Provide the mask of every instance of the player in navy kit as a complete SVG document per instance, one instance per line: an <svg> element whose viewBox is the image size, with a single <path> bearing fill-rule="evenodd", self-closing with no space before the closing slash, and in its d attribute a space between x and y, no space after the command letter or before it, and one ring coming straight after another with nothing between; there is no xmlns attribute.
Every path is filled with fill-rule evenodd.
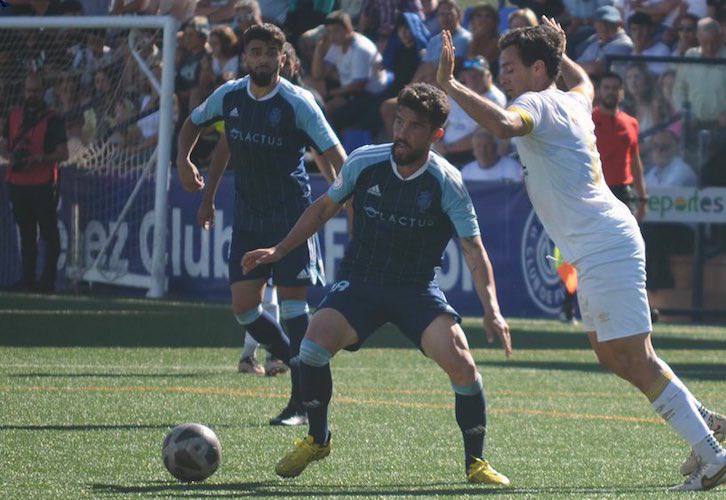
<svg viewBox="0 0 726 500"><path fill-rule="evenodd" d="M292 391L290 401L280 415L269 422L273 425L303 425L306 421L299 394L297 356L300 344L308 325L307 285L325 285L317 237L311 234L302 245L275 264L260 266L253 273L242 274L241 257L247 250L276 243L286 234L310 203L310 185L303 161L305 146L312 145L329 166L328 177L333 178L345 159L345 152L310 93L280 77L280 70L284 63L284 33L275 25L265 24L249 28L244 35L244 61L250 72L249 76L223 84L187 118L180 132L177 164L182 185L191 192L204 188L204 181L189 156L202 128L223 119L225 127L223 141L229 152L230 163L235 172L235 208L229 264L229 275L233 312L239 324L274 355L291 367ZM288 335L276 320L261 308L264 285L270 277L278 289L282 322ZM223 169L210 169L210 188L215 192Z"/></svg>
<svg viewBox="0 0 726 500"><path fill-rule="evenodd" d="M486 422L484 393L480 376L470 353L458 314L447 302L434 280L435 268L441 264L443 252L450 238L457 235L485 312L483 323L489 340L499 337L508 356L511 352L509 329L499 311L492 268L481 240L476 215L459 172L444 159L430 150L431 144L441 138L449 107L447 97L434 86L413 83L399 93L394 129L394 143L362 147L350 155L334 185L308 208L288 235L277 246L251 251L242 258L245 272L254 273L259 266L266 266L285 258L312 235L352 197L354 218L353 237L346 250L338 279L313 317L300 349L303 402L309 418L309 436L296 442L294 449L277 464L276 473L283 477L296 477L312 462L326 457L331 451L326 412L333 392L329 360L340 349L356 350L381 325L390 321L449 375L455 394L456 419L463 434L467 478L470 482L508 485L510 480L493 469L482 456Z"/></svg>

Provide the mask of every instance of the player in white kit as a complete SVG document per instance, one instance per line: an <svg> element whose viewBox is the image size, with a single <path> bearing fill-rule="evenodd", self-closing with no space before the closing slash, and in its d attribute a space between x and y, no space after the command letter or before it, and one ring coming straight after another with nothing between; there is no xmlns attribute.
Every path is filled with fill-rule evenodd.
<svg viewBox="0 0 726 500"><path fill-rule="evenodd" d="M689 443L693 453L681 469L689 476L676 490L707 490L726 482L726 453L713 432L725 423L720 416L705 409L653 349L650 333L652 329L645 286L644 244L636 220L624 204L617 200L604 182L591 116L594 91L586 72L565 55L565 34L556 22L544 18L541 26L511 30L500 39L500 83L513 100L507 110L472 92L453 78L454 52L449 32L444 32L442 53L437 78L439 85L478 123L499 138L512 138L524 167L526 187L533 206L544 227L567 261L577 268L580 282L578 294L585 329L601 364L642 391L650 400L655 411ZM568 91L559 90L555 83L560 75Z"/></svg>

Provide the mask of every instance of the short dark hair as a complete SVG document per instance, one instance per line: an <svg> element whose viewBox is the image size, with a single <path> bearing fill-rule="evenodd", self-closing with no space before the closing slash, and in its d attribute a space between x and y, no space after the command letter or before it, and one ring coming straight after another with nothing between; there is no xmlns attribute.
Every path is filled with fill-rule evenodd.
<svg viewBox="0 0 726 500"><path fill-rule="evenodd" d="M351 18L349 14L341 10L337 10L329 13L326 17L323 23L325 25L338 25L343 27L348 31L353 31L353 24Z"/></svg>
<svg viewBox="0 0 726 500"><path fill-rule="evenodd" d="M623 87L623 79L618 73L611 71L607 72L601 76L598 82L598 87L604 80L608 79L612 79L617 80L620 87Z"/></svg>
<svg viewBox="0 0 726 500"><path fill-rule="evenodd" d="M517 48L521 59L525 66L529 67L539 60L544 62L548 76L554 80L559 73L563 55L562 49L564 40L559 32L545 25L518 28L507 33L500 38L499 45L501 51L513 45Z"/></svg>
<svg viewBox="0 0 726 500"><path fill-rule="evenodd" d="M212 29L210 33L210 37L213 35L219 39L221 52L226 57L230 57L234 55L237 50L238 43L238 39L233 29L225 24L221 26L218 26Z"/></svg>
<svg viewBox="0 0 726 500"><path fill-rule="evenodd" d="M448 5L452 7L457 13L461 18L461 8L457 1L455 0L440 0L437 6L436 11L437 12L444 5Z"/></svg>
<svg viewBox="0 0 726 500"><path fill-rule="evenodd" d="M634 25L654 26L655 24L651 16L644 12L639 11L632 14L628 20L628 26Z"/></svg>
<svg viewBox="0 0 726 500"><path fill-rule="evenodd" d="M471 17L481 14L493 20L498 23L499 19L499 15L497 10L491 5L486 3L480 3L471 7Z"/></svg>
<svg viewBox="0 0 726 500"><path fill-rule="evenodd" d="M418 113L426 116L433 129L441 128L448 118L450 106L447 96L442 90L430 84L424 83L414 83L405 86L399 93L397 99L397 105L407 107Z"/></svg>
<svg viewBox="0 0 726 500"><path fill-rule="evenodd" d="M265 23L261 25L254 25L245 30L243 37L243 41L244 47L247 47L251 41L258 40L267 43L273 43L278 49L282 50L283 46L286 41L283 31L276 25L269 23Z"/></svg>

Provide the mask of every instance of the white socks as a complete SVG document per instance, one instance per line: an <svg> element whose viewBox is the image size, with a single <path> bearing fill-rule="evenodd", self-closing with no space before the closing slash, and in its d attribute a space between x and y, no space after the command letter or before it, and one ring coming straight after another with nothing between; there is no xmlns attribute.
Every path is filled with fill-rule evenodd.
<svg viewBox="0 0 726 500"><path fill-rule="evenodd" d="M719 455L724 453L722 448L713 437L696 404L696 400L682 382L671 372L664 372L647 393L654 409L677 433L685 439L694 450L705 462L712 463L722 459Z"/></svg>

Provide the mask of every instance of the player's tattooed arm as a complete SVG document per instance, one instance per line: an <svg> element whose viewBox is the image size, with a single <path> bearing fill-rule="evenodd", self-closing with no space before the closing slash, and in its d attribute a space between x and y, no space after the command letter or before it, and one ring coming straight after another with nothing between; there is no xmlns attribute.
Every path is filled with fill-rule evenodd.
<svg viewBox="0 0 726 500"><path fill-rule="evenodd" d="M309 207L302 214L295 225L283 240L274 247L258 249L248 252L243 256L241 264L245 275L260 265L277 262L294 249L306 241L314 234L331 218L339 211L340 205L327 195L323 194Z"/></svg>
<svg viewBox="0 0 726 500"><path fill-rule="evenodd" d="M476 236L460 238L461 247L467 266L470 270L477 293L484 309L483 323L487 338L491 344L496 336L501 340L506 356L510 356L512 351L509 327L501 314L497 298L493 269L487 253L480 236Z"/></svg>

